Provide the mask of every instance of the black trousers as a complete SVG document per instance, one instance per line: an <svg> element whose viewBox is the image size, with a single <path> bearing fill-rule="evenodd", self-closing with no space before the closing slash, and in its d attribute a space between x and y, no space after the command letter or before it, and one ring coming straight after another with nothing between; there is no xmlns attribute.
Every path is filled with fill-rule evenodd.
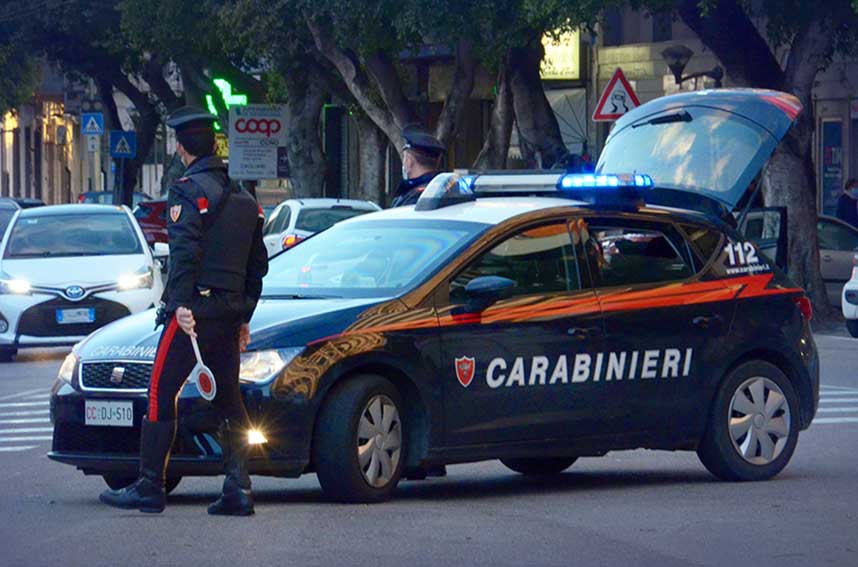
<svg viewBox="0 0 858 567"><path fill-rule="evenodd" d="M245 426L249 423L239 386L240 349L239 342L239 332L242 321L240 317L216 318L200 318L195 315L197 339L203 361L212 371L217 385L217 391L213 403L218 410L220 419L227 419ZM165 324L159 343L149 387L149 406L147 419L152 422L176 421L176 410L178 394L196 362L190 338L178 325L173 314Z"/></svg>

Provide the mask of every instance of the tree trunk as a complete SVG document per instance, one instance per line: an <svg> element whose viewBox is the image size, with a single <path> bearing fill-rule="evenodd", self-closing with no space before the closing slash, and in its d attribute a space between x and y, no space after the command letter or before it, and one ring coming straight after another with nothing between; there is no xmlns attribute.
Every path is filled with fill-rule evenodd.
<svg viewBox="0 0 858 567"><path fill-rule="evenodd" d="M498 93L493 106L489 130L482 148L473 165L474 169L493 170L506 168L512 127L514 119L513 96L510 87L505 65L499 70L497 82Z"/></svg>
<svg viewBox="0 0 858 567"><path fill-rule="evenodd" d="M284 75L289 91L289 99L287 103L288 128L287 147L291 181L295 197L321 197L324 193L326 163L322 150L322 142L320 136L320 120L322 108L327 99L327 92L319 70L313 65L307 65L303 75L292 74L288 76Z"/></svg>
<svg viewBox="0 0 858 567"><path fill-rule="evenodd" d="M388 139L372 120L363 115L357 115L356 120L360 140L359 149L359 183L354 198L373 201L383 207L387 204L384 189L386 154Z"/></svg>
<svg viewBox="0 0 858 567"><path fill-rule="evenodd" d="M545 51L538 38L531 41L529 45L510 49L509 56L509 82L513 97L513 103L522 153L526 160L531 162L534 167L549 168L568 152L563 143L558 122L545 94L540 77L540 65Z"/></svg>

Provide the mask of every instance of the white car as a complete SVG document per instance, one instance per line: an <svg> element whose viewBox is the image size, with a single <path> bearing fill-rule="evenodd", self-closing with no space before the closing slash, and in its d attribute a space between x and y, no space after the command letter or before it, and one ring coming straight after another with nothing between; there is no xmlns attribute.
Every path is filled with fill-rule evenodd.
<svg viewBox="0 0 858 567"><path fill-rule="evenodd" d="M153 255L140 228L127 208L105 205L58 205L17 211L0 241L0 361L10 361L21 347L72 345L100 327L124 316L150 308L159 301L163 288L159 261Z"/></svg>
<svg viewBox="0 0 858 567"><path fill-rule="evenodd" d="M343 220L360 215L381 210L379 206L371 201L327 198L310 198L306 199L291 199L282 202L272 211L263 229L264 240L269 257L291 247L310 236L326 229Z"/></svg>
<svg viewBox="0 0 858 567"><path fill-rule="evenodd" d="M844 286L841 295L841 307L842 313L846 321L847 328L851 336L858 338L858 253L853 256L853 265L851 277Z"/></svg>

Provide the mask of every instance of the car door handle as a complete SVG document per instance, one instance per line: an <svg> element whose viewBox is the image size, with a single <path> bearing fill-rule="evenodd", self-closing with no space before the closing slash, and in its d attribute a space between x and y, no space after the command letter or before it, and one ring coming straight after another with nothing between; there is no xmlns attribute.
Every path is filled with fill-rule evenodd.
<svg viewBox="0 0 858 567"><path fill-rule="evenodd" d="M831 255L830 255L827 254L822 256L822 260L825 262L831 262L833 259Z"/></svg>
<svg viewBox="0 0 858 567"><path fill-rule="evenodd" d="M597 327L583 328L578 327L574 327L567 330L567 334L577 340L586 340L595 336L599 334L599 330Z"/></svg>
<svg viewBox="0 0 858 567"><path fill-rule="evenodd" d="M699 316L692 319L692 324L697 327L703 329L707 329L713 327L722 323L723 319L718 315L714 315L712 316Z"/></svg>

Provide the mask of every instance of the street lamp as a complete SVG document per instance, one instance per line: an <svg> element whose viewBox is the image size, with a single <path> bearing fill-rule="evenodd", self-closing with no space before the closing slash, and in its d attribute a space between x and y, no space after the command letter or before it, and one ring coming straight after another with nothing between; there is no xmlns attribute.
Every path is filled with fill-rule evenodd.
<svg viewBox="0 0 858 567"><path fill-rule="evenodd" d="M702 77L707 77L712 78L715 82L715 88L721 88L724 74L722 67L716 65L712 70L694 73L683 77L682 74L684 70L694 53L691 49L681 44L677 44L664 49L661 53L675 79L677 85L681 85L685 81Z"/></svg>

